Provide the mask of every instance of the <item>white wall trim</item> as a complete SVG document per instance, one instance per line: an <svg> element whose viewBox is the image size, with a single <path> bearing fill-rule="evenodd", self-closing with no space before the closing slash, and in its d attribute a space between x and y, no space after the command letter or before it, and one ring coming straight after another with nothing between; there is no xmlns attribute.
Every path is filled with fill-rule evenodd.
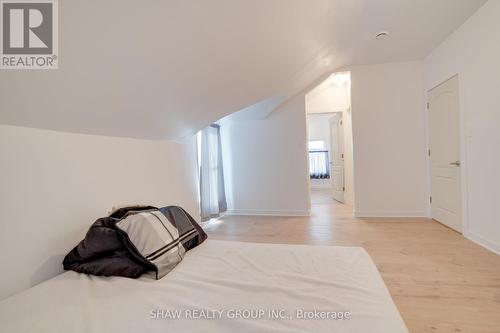
<svg viewBox="0 0 500 333"><path fill-rule="evenodd" d="M302 217L306 217L310 216L309 210L286 211L278 210L262 210L242 209L235 210L228 210L225 215L239 215L262 216L287 216L296 217L294 216Z"/></svg>
<svg viewBox="0 0 500 333"><path fill-rule="evenodd" d="M427 216L427 212L425 211L355 211L354 216L358 218L383 217L411 217L426 218Z"/></svg>
<svg viewBox="0 0 500 333"><path fill-rule="evenodd" d="M469 231L465 232L464 232L463 236L475 243L491 251L498 255L500 255L500 244L486 239L476 234L472 233Z"/></svg>

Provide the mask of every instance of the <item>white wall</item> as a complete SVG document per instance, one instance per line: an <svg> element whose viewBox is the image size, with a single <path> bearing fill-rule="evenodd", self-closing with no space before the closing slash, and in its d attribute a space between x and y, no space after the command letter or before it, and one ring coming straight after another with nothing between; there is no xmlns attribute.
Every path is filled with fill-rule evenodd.
<svg viewBox="0 0 500 333"><path fill-rule="evenodd" d="M229 213L238 214L291 215L307 215L309 210L309 185L307 160L305 107L304 94L292 99L271 113L267 118L260 120L232 120L228 117L222 121L221 132L224 159L225 179Z"/></svg>
<svg viewBox="0 0 500 333"><path fill-rule="evenodd" d="M462 167L466 198L464 205L464 217L468 223L464 224L464 234L471 239L495 251L500 254L500 226L497 209L500 198L500 178L498 172L500 164L500 155L497 150L500 145L500 45L499 41L500 23L500 1L490 0L463 25L431 53L425 60L425 90L427 91L458 73L462 132Z"/></svg>
<svg viewBox="0 0 500 333"><path fill-rule="evenodd" d="M343 112L350 107L350 86L348 83L349 77L349 73L342 73L338 76L342 76L346 81L342 83L338 83L330 78L327 79L321 83L306 95L306 108L308 114L316 113L335 112Z"/></svg>
<svg viewBox="0 0 500 333"><path fill-rule="evenodd" d="M354 182L353 193L354 208L357 216L428 216L429 205L428 198L423 69L423 62L412 62L350 67L352 86L351 95L352 111L343 112L349 122L352 116L353 143L353 174ZM234 213L299 215L306 211L309 203L305 138L305 94L299 94L286 105L272 113L268 118L261 120L235 121L225 120L222 126L223 142L226 146L224 151L229 207ZM345 169L352 167L352 162Z"/></svg>
<svg viewBox="0 0 500 333"><path fill-rule="evenodd" d="M308 141L324 141L325 145L325 149L329 151L331 150L330 129L330 119L336 114L332 113L325 113L321 114L307 114L307 125Z"/></svg>
<svg viewBox="0 0 500 333"><path fill-rule="evenodd" d="M199 217L197 200L195 140L191 140L184 144L76 134L10 126L0 126L0 255L2 270L0 281L0 299L52 277L62 271L62 259L84 236L89 226L98 218L106 215L112 206L122 204L181 205L197 218Z"/></svg>
<svg viewBox="0 0 500 333"><path fill-rule="evenodd" d="M352 88L351 89L354 159L354 176L355 194L354 204L356 216L428 216L428 197L427 184L423 81L423 69L422 62L407 62L376 65L358 66L350 67Z"/></svg>

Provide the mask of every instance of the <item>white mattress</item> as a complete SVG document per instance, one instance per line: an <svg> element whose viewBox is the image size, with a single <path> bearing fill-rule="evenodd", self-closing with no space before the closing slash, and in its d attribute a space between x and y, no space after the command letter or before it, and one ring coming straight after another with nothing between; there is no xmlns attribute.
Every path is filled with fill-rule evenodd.
<svg viewBox="0 0 500 333"><path fill-rule="evenodd" d="M0 332L48 332L94 332L98 333L131 332L312 332L348 332L395 333L408 332L375 266L367 253L361 248L317 246L263 244L209 240L199 247L187 253L185 259L163 279L157 281L145 277L137 280L115 277L99 277L71 272L67 272L26 291L0 302ZM330 319L299 319L301 312L314 317L322 316ZM350 319L333 319L347 312L351 312ZM168 315L181 317L172 320Z"/></svg>

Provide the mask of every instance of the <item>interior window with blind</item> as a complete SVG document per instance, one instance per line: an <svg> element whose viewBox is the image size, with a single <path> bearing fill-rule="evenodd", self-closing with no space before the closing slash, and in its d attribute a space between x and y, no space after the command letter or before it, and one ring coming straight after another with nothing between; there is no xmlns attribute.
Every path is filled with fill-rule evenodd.
<svg viewBox="0 0 500 333"><path fill-rule="evenodd" d="M220 124L212 124L198 133L197 137L198 155L199 177L200 183L199 187L200 201L200 212L202 221L206 221L212 218L216 218L223 212L227 211L227 205L225 193L224 178L222 158L222 150Z"/></svg>
<svg viewBox="0 0 500 333"><path fill-rule="evenodd" d="M318 141L309 141L308 148L309 146L309 161L310 179L329 179L330 177L328 151L325 147L324 141L316 140Z"/></svg>

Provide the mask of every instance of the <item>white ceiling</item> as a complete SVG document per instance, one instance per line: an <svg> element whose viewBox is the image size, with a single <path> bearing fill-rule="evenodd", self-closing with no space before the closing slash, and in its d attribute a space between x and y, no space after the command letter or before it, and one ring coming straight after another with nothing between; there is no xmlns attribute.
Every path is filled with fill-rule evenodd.
<svg viewBox="0 0 500 333"><path fill-rule="evenodd" d="M97 1L59 0L59 69L48 71L0 71L0 123L86 133L154 139L180 139L233 112L256 105L271 105L280 98L294 94L324 74L345 65L374 63L421 59L483 4L485 0L189 0L152 1L111 0ZM374 34L381 30L391 31L391 37L384 41L375 41Z"/></svg>

